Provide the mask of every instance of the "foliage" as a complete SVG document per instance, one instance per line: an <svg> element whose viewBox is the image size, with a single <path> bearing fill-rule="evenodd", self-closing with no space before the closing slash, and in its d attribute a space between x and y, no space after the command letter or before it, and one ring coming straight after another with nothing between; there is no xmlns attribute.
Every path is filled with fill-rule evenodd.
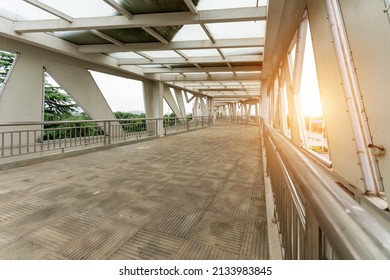
<svg viewBox="0 0 390 280"><path fill-rule="evenodd" d="M119 122L122 126L122 129L126 132L131 132L146 131L147 129L146 121L146 117L145 113L137 114L132 113L128 112L119 112L119 111L114 113Z"/></svg>
<svg viewBox="0 0 390 280"><path fill-rule="evenodd" d="M15 59L15 55L14 54L2 51L0 51L0 85L3 84L6 77L9 71L10 70Z"/></svg>
<svg viewBox="0 0 390 280"><path fill-rule="evenodd" d="M67 95L61 92L61 88L53 86L47 83L46 82L45 89L45 93L44 116L44 121L54 121L67 120L71 119L74 114L79 110L79 106Z"/></svg>

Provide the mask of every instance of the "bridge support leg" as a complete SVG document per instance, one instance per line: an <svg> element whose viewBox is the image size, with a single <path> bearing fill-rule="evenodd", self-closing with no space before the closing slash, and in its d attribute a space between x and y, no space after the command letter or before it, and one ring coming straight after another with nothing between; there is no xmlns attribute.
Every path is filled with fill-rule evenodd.
<svg viewBox="0 0 390 280"><path fill-rule="evenodd" d="M144 81L144 97L146 117L149 118L156 118L160 119L156 123L156 135L162 136L164 132L163 129L163 95L164 87L163 83L159 82L151 81Z"/></svg>

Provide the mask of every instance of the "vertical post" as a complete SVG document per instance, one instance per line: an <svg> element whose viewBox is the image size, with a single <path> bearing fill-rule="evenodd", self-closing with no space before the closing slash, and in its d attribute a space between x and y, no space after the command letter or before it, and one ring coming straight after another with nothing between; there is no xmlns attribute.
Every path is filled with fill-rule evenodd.
<svg viewBox="0 0 390 280"><path fill-rule="evenodd" d="M108 145L108 136L107 138L108 130L108 122L106 121L104 121L103 125L104 141L104 145Z"/></svg>
<svg viewBox="0 0 390 280"><path fill-rule="evenodd" d="M296 51L294 68L293 75L293 83L294 87L293 92L294 103L298 120L298 123L300 135L300 140L304 147L307 143L306 131L306 127L304 118L301 106L300 97L300 92L302 75L304 56L306 40L306 36L308 24L308 20L306 16L301 23L298 29L298 33L296 47Z"/></svg>

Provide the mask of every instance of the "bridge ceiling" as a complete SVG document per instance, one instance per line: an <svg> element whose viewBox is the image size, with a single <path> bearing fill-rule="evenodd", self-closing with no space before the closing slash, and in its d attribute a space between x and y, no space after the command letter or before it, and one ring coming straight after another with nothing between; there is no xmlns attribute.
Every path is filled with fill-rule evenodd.
<svg viewBox="0 0 390 280"><path fill-rule="evenodd" d="M267 16L267 0L229 0L223 1L205 0L78 0L0 0L1 35L29 43L101 65L137 75L138 77L161 81L172 86L218 98L237 100L248 99L259 96L263 57L265 42L265 32Z"/></svg>

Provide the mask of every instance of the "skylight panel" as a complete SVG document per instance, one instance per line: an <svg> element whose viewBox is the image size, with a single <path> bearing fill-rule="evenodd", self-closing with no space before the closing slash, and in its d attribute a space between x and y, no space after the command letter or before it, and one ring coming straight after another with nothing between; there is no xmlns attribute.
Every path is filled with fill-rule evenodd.
<svg viewBox="0 0 390 280"><path fill-rule="evenodd" d="M14 21L29 20L37 20L56 19L57 17L36 7L21 0L0 0L0 10L4 10L8 11L7 16L10 19ZM3 11L1 14L5 14Z"/></svg>
<svg viewBox="0 0 390 280"><path fill-rule="evenodd" d="M201 49L199 50L182 50L182 52L186 55L190 57L195 57L212 56L220 56L220 55L217 50L213 49Z"/></svg>
<svg viewBox="0 0 390 280"><path fill-rule="evenodd" d="M212 33L215 39L237 39L252 38L265 37L265 21L257 21L255 22L245 22L223 23L207 24L207 28L208 27Z"/></svg>
<svg viewBox="0 0 390 280"><path fill-rule="evenodd" d="M107 16L116 15L117 13L115 10L103 1L99 0L65 0L67 1L61 0L41 0L39 1L54 8L74 18L91 17Z"/></svg>
<svg viewBox="0 0 390 280"><path fill-rule="evenodd" d="M247 55L259 55L263 53L264 49L263 47L255 47L251 48L224 48L223 51L224 55L228 56Z"/></svg>
<svg viewBox="0 0 390 280"><path fill-rule="evenodd" d="M133 52L111 52L113 53L109 53L108 55L114 58L121 59L130 59L134 58L136 59L143 58L143 57Z"/></svg>
<svg viewBox="0 0 390 280"><path fill-rule="evenodd" d="M153 58L170 58L175 57L177 58L182 57L175 52L173 51L144 51L143 53Z"/></svg>
<svg viewBox="0 0 390 280"><path fill-rule="evenodd" d="M225 0L221 1L209 0L200 0L197 6L198 11L199 10L203 10L222 9L238 8L245 7L250 7L263 6L267 6L268 0Z"/></svg>
<svg viewBox="0 0 390 280"><path fill-rule="evenodd" d="M209 40L209 39L203 30L200 26L200 25L195 24L197 25L186 25L181 28L172 40L173 41L185 41L204 40Z"/></svg>

